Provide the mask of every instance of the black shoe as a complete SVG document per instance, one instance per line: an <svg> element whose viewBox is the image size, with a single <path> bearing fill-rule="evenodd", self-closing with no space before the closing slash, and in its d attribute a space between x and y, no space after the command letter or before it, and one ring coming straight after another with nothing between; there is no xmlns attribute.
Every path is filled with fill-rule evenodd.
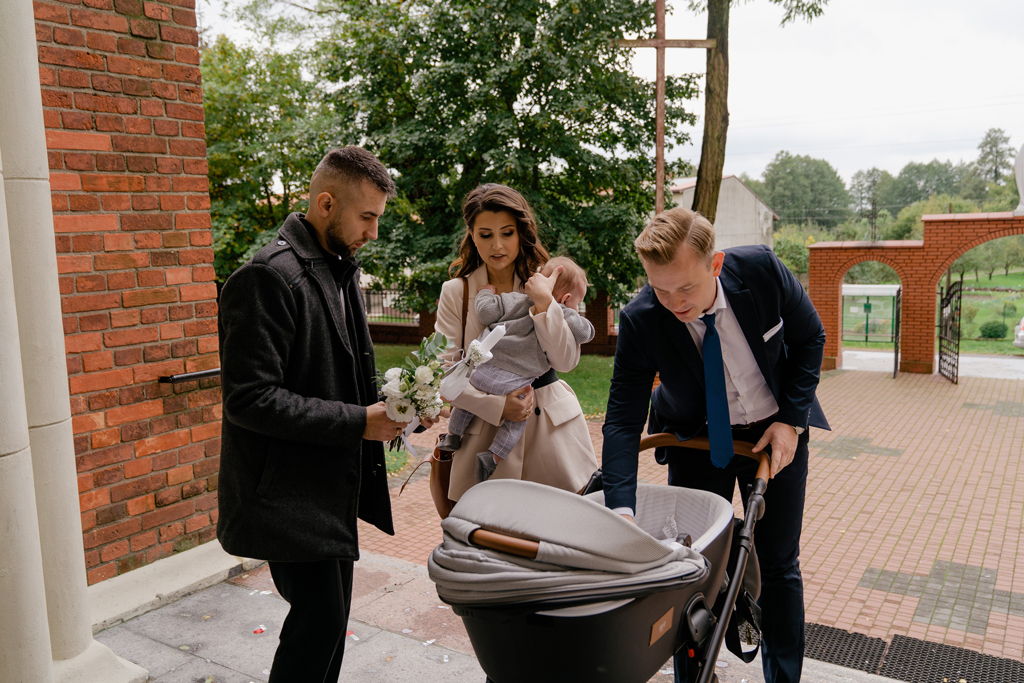
<svg viewBox="0 0 1024 683"><path fill-rule="evenodd" d="M447 433L440 436L437 447L440 451L449 453L457 451L461 446L461 436Z"/></svg>
<svg viewBox="0 0 1024 683"><path fill-rule="evenodd" d="M489 452L482 452L477 454L478 463L478 477L481 482L490 478L496 469L497 465L492 454Z"/></svg>

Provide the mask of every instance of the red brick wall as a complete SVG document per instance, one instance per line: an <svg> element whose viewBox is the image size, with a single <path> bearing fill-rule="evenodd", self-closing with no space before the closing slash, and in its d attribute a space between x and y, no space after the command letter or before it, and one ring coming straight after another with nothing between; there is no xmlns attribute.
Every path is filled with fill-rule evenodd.
<svg viewBox="0 0 1024 683"><path fill-rule="evenodd" d="M841 288L844 276L851 266L864 261L879 261L892 267L898 274L903 287L901 326L901 349L900 370L905 372L930 373L934 370L936 310L936 292L940 281L951 264L965 252L985 242L1005 236L1024 234L1024 216L1014 216L1009 213L957 214L924 216L924 241L866 242L834 242L813 244L810 249L809 278L809 293L823 321L827 337L823 365L826 370L841 367Z"/></svg>
<svg viewBox="0 0 1024 683"><path fill-rule="evenodd" d="M216 307L201 86L194 0L36 0L35 13L55 227L88 578L92 584L214 537L220 401L217 379L174 386L156 382L157 376L217 367Z"/></svg>

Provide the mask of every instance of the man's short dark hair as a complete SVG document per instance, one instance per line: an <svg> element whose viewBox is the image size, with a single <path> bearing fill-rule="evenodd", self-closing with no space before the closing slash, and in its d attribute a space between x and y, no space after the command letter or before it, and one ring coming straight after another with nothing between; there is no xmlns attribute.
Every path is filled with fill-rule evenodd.
<svg viewBox="0 0 1024 683"><path fill-rule="evenodd" d="M358 146L347 146L329 151L323 158L314 172L314 176L324 172L350 180L358 181L365 179L371 182L389 198L393 198L396 193L395 183L382 163L370 152Z"/></svg>

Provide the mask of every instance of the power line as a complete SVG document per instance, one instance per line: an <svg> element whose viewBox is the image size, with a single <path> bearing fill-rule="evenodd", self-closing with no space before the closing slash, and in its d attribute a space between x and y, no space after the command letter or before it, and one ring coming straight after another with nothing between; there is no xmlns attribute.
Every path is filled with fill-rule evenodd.
<svg viewBox="0 0 1024 683"><path fill-rule="evenodd" d="M1004 107L1024 103L1024 95L1013 95L996 100L952 107L926 107L897 111L882 112L862 115L808 119L795 119L775 121L754 121L746 124L742 119L730 123L730 128L780 127L794 125L824 125L844 121L855 121L873 119L881 119L939 112L971 110L976 109L990 109L994 107Z"/></svg>

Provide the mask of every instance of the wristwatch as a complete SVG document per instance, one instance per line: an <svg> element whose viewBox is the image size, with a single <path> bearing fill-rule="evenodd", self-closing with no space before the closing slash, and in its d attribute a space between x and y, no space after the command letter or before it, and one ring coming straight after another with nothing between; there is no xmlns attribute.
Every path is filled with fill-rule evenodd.
<svg viewBox="0 0 1024 683"><path fill-rule="evenodd" d="M791 425L795 432L797 436L800 436L806 429L803 427L792 425Z"/></svg>

